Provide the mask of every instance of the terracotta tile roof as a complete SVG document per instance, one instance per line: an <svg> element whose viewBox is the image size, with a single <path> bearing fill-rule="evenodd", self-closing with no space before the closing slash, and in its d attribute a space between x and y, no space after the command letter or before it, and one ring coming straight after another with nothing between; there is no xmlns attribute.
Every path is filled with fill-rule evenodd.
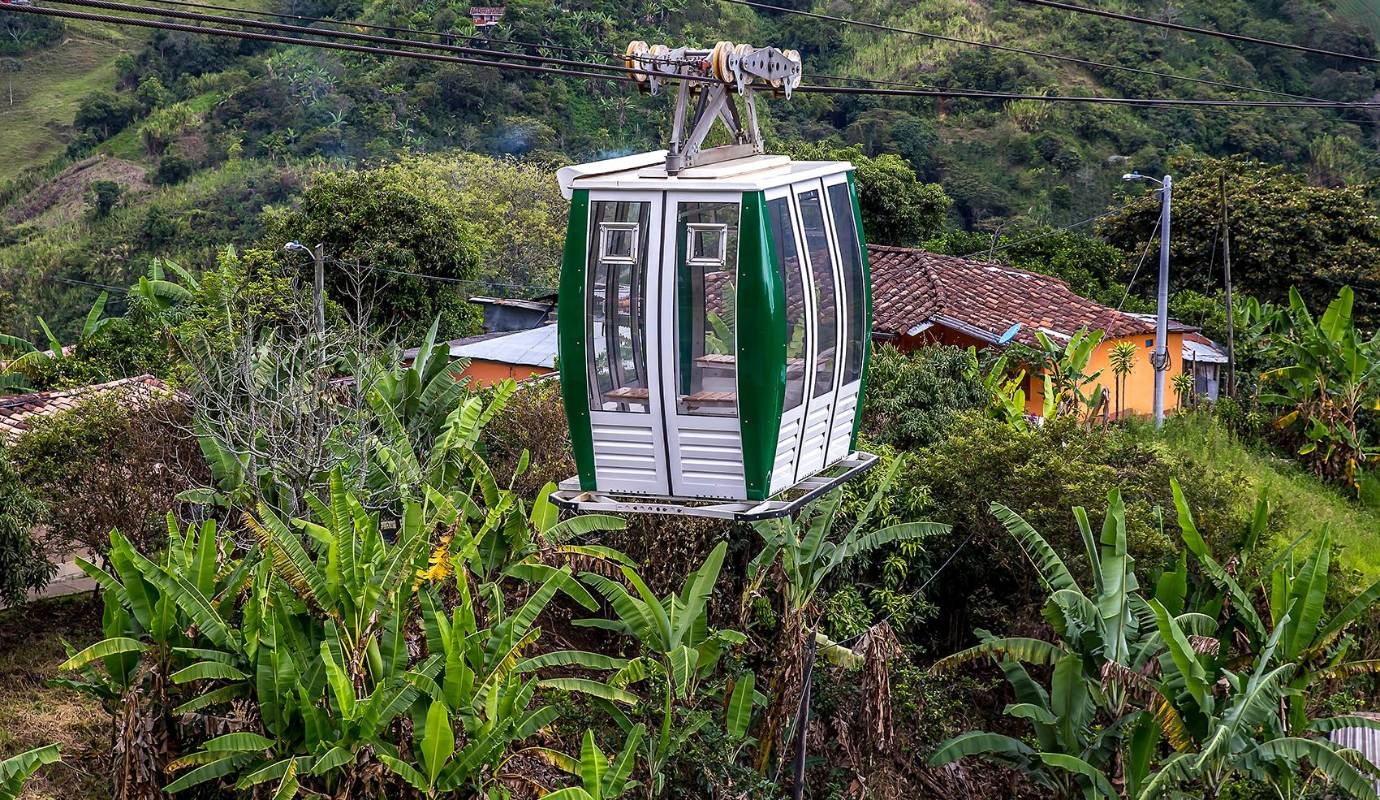
<svg viewBox="0 0 1380 800"><path fill-rule="evenodd" d="M86 399L113 393L125 404L132 408L146 407L158 398L172 395L172 390L159 379L151 375L143 375L89 386L11 396L0 396L0 442L12 443L28 429L34 417L51 416L74 408Z"/></svg>
<svg viewBox="0 0 1380 800"><path fill-rule="evenodd" d="M1067 336L1082 328L1105 331L1108 336L1128 336L1154 330L1154 325L1077 295L1059 279L998 264L976 261L909 248L868 245L872 281L875 333L903 336L924 323L942 324L994 342L1015 324L1022 325L1014 340L1034 345L1034 332L1041 330Z"/></svg>

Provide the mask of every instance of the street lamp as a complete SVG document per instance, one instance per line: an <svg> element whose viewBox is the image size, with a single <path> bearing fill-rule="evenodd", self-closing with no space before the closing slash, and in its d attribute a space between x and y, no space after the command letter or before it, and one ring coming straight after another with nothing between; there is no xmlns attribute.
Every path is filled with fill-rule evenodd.
<svg viewBox="0 0 1380 800"><path fill-rule="evenodd" d="M324 333L325 329L324 296L324 255L323 244L318 244L312 249L295 240L287 243L284 247L285 252L302 252L312 257L314 264L314 296L316 316L316 325L318 332Z"/></svg>
<svg viewBox="0 0 1380 800"><path fill-rule="evenodd" d="M1154 380L1153 411L1156 429L1162 427L1164 416L1165 373L1169 367L1169 355L1167 349L1167 319L1172 177L1167 174L1162 180L1132 172L1122 176L1123 181L1148 180L1158 185L1162 200L1160 224L1161 231L1159 281L1158 286L1155 349L1150 360L1155 371Z"/></svg>

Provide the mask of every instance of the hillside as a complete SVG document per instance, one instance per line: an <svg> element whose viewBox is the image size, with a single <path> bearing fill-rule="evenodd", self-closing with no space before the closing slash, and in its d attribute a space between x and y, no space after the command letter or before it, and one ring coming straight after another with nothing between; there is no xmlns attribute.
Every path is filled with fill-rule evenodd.
<svg viewBox="0 0 1380 800"><path fill-rule="evenodd" d="M390 159L402 152L480 151L562 161L656 147L663 127L665 99L639 96L618 84L244 42L71 23L60 39L25 52L0 147L0 199L0 330L29 333L35 313L70 323L89 302L91 287L40 278L119 284L156 253L201 265L219 244L244 244L265 204L291 199L293 186L316 165ZM1247 155L1288 166L1326 184L1380 177L1370 126L1337 112L1303 110L1138 109L1093 105L803 95L765 102L764 126L773 140L831 140L861 145L867 153L897 153L953 199L952 223L978 231L1081 221L1113 205L1127 168L1159 172L1172 154ZM711 43L722 38L797 47L809 72L1005 92L1190 97L1250 97L1230 89L963 45L701 0L683 4L581 0L565 10L537 0L516 0L497 36L618 54L627 40ZM1348 61L1193 37L999 0L990 2L857 0L789 4L895 26L1183 76L1327 98L1365 99L1375 92L1376 74ZM1335 0L1334 5L1185 1L1166 9L1123 2L1103 6L1276 39L1368 54L1376 51L1370 0ZM33 220L23 211L43 196L69 193L67 168L93 154L120 158L124 195L108 220L79 214ZM395 4L322 2L293 5L294 12L467 35L466 5L427 0L405 10ZM273 9L272 0L245 0L237 7Z"/></svg>

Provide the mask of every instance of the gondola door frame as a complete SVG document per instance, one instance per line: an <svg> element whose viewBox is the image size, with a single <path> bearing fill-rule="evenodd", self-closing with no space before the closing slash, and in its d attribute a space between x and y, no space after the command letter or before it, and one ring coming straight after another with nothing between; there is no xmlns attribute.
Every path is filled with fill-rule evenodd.
<svg viewBox="0 0 1380 800"><path fill-rule="evenodd" d="M660 300L662 293L663 222L665 195L663 191L589 190L589 216L586 232L585 270L590 269L602 244L596 210L601 202L648 203L646 242L638 242L640 252L645 253L641 290L645 313L642 341L648 397L645 412L596 410L592 406L594 388L587 390L595 476L601 489L656 496L668 496L671 488L663 414L663 385L657 363L660 359ZM591 386L597 381L596 370L590 369L594 343L592 335L585 344L587 380ZM589 319L594 298L590 296L591 276L585 274L584 318Z"/></svg>
<svg viewBox="0 0 1380 800"><path fill-rule="evenodd" d="M743 193L739 191L669 191L664 194L659 293L656 297L658 355L654 369L659 373L666 458L672 496L744 499L746 495L739 408L736 399L731 413L713 415L680 412L680 369L691 370L691 364L680 364L684 335L704 335L691 319L682 319L678 280L689 279L691 253L686 253L682 264L680 215L683 204L727 204L738 210L732 225L732 241L724 240L723 266L728 267L731 249L733 286L737 286L739 247L741 239ZM736 394L737 372L736 357L731 382ZM685 247L691 246L688 229ZM737 336L731 346L736 355ZM733 308L735 319L740 309ZM742 332L741 323L734 328Z"/></svg>
<svg viewBox="0 0 1380 800"><path fill-rule="evenodd" d="M809 313L807 317L808 368L799 444L792 481L799 482L823 469L828 463L829 447L839 395L845 337L845 324L842 312L842 275L836 235L833 231L833 221L826 198L827 188L823 178L812 178L791 184L792 210L809 304ZM826 394L816 396L815 383L818 378L820 294L814 276L814 263L806 236L802 196L812 191L816 192L830 261L829 273L834 300L834 334L831 388ZM846 180L844 173L840 173L840 179Z"/></svg>

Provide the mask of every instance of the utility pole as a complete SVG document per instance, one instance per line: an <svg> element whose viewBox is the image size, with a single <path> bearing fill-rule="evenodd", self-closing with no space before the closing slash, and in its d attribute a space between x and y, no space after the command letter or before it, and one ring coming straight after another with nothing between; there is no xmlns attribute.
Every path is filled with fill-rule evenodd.
<svg viewBox="0 0 1380 800"><path fill-rule="evenodd" d="M312 250L312 255L314 262L314 299L316 315L316 328L318 333L322 334L326 331L325 314L324 263L324 243L318 243Z"/></svg>
<svg viewBox="0 0 1380 800"><path fill-rule="evenodd" d="M1162 428L1164 417L1164 394L1166 373L1170 365L1170 358L1167 348L1167 329L1169 257L1172 192L1172 178L1167 174L1162 181L1132 171L1122 176L1123 181L1148 180L1160 185L1161 203L1160 229L1161 234L1155 347L1151 357L1151 363L1154 370L1153 414L1156 429Z"/></svg>
<svg viewBox="0 0 1380 800"><path fill-rule="evenodd" d="M1161 232L1155 349L1151 359L1155 372L1154 378L1153 409L1155 428L1161 428L1164 420L1164 395L1166 376L1170 361L1167 345L1167 322L1170 236L1172 192L1172 178L1167 174L1160 185L1162 203L1160 224Z"/></svg>
<svg viewBox="0 0 1380 800"><path fill-rule="evenodd" d="M317 333L324 334L326 329L325 320L324 255L324 243L318 243L314 248L308 248L297 241L290 241L284 247L285 252L298 251L306 253L312 257L314 264L314 274L313 289L315 317L314 326Z"/></svg>
<svg viewBox="0 0 1380 800"><path fill-rule="evenodd" d="M1225 185L1225 173L1219 176L1219 189L1222 208L1222 233L1226 314L1227 356L1227 396L1235 398L1234 319L1234 312L1232 288L1229 216L1229 208Z"/></svg>

